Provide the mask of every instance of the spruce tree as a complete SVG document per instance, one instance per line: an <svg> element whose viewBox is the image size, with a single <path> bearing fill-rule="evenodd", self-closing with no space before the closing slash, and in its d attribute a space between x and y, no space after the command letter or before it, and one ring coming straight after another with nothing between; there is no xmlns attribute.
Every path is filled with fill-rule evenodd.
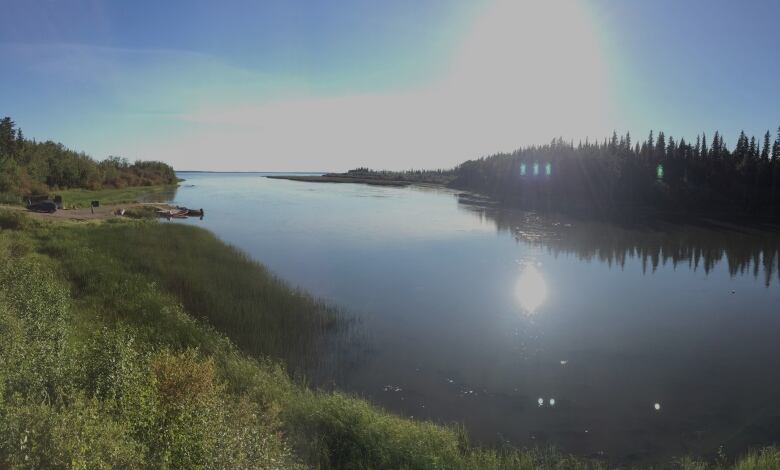
<svg viewBox="0 0 780 470"><path fill-rule="evenodd" d="M711 147L711 153L713 158L717 159L721 157L720 146L720 142L719 131L716 130L713 139Z"/></svg>
<svg viewBox="0 0 780 470"><path fill-rule="evenodd" d="M769 159L770 140L771 136L769 131L767 129L767 131L764 136L764 140L763 147L761 153L761 159L764 161L768 161Z"/></svg>
<svg viewBox="0 0 780 470"><path fill-rule="evenodd" d="M666 148L666 143L665 136L663 132L664 131L659 131L657 140L655 148L655 152L658 156L662 156L665 154Z"/></svg>
<svg viewBox="0 0 780 470"><path fill-rule="evenodd" d="M702 138L701 157L703 158L707 158L708 151L706 134L702 132Z"/></svg>
<svg viewBox="0 0 780 470"><path fill-rule="evenodd" d="M668 143L666 152L667 158L671 159L675 157L676 149L676 144L674 139L671 135L668 140Z"/></svg>
<svg viewBox="0 0 780 470"><path fill-rule="evenodd" d="M780 127L778 127L777 136L773 144L772 151L772 158L773 162L776 162L779 158L780 160Z"/></svg>
<svg viewBox="0 0 780 470"><path fill-rule="evenodd" d="M757 159L758 157L758 150L756 146L756 141L755 136L752 136L750 140L749 149L748 151L750 160L751 159Z"/></svg>
<svg viewBox="0 0 780 470"><path fill-rule="evenodd" d="M739 161L743 160L746 156L748 152L748 140L743 130L741 132L738 138L734 153L734 155Z"/></svg>

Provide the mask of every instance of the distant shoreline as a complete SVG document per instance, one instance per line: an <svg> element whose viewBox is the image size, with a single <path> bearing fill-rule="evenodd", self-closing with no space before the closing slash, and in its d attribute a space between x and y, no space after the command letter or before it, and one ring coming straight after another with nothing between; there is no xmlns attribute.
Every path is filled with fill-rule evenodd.
<svg viewBox="0 0 780 470"><path fill-rule="evenodd" d="M391 180L387 180L368 178L327 175L322 175L318 176L314 175L305 176L287 175L271 175L266 177L270 179L282 179L295 181L321 183L343 183L364 184L382 186L405 187L415 183L410 181Z"/></svg>
<svg viewBox="0 0 780 470"><path fill-rule="evenodd" d="M329 173L325 171L265 171L261 170L241 171L235 171L227 170L223 171L201 170L174 170L178 173L193 173L226 174L262 174L295 175L323 175Z"/></svg>

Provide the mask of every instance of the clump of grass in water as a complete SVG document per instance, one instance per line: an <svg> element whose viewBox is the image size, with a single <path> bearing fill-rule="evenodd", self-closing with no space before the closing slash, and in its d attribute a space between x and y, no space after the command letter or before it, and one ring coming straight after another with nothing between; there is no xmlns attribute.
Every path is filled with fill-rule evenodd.
<svg viewBox="0 0 780 470"><path fill-rule="evenodd" d="M718 461L714 463L688 458L681 459L677 464L672 467L681 470L773 470L780 469L780 448L773 446L752 450L742 457L738 459L733 463L728 462L724 455L719 456Z"/></svg>
<svg viewBox="0 0 780 470"><path fill-rule="evenodd" d="M125 210L124 216L128 217L132 219L154 219L159 218L156 207L152 206L136 206Z"/></svg>

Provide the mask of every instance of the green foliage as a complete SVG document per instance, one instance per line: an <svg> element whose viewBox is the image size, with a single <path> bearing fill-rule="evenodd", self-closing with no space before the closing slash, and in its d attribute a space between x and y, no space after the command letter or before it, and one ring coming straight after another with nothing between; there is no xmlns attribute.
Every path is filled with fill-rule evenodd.
<svg viewBox="0 0 780 470"><path fill-rule="evenodd" d="M453 469L461 466L461 455L457 433L450 429L425 422L417 422L390 414L370 405L366 401L353 398L339 393L327 394L304 391L290 403L283 417L299 441L298 448L320 468L355 468Z"/></svg>
<svg viewBox="0 0 780 470"><path fill-rule="evenodd" d="M780 448L774 447L769 447L756 451L751 452L746 456L738 461L734 467L734 470L767 470L780 468Z"/></svg>
<svg viewBox="0 0 780 470"><path fill-rule="evenodd" d="M21 199L19 195L13 193L0 191L0 204L6 204L15 205L20 203ZM0 180L0 188L5 187L9 188L13 186L9 183L5 184ZM0 179L3 179L4 176L0 175Z"/></svg>
<svg viewBox="0 0 780 470"><path fill-rule="evenodd" d="M72 299L68 289L54 274L61 269L51 261L29 252L20 257L11 256L12 234L0 234L0 376L0 468L292 468L296 465L278 430L275 408L261 401L269 396L253 391L268 381L259 364L239 355L228 341L186 316L171 297L163 294L148 280L131 287L142 300L140 305L122 296L113 305L118 311L108 323L93 311L104 283L96 289L82 291L81 301ZM160 317L169 317L168 326L180 333L166 336L124 321L144 308L156 309ZM244 378L243 389L251 394L226 391L221 368L235 376L242 369L253 373ZM202 344L214 353L206 357L185 347L185 343ZM270 371L276 381L286 376ZM45 237L46 227L34 226Z"/></svg>
<svg viewBox="0 0 780 470"><path fill-rule="evenodd" d="M157 213L157 208L153 206L138 206L125 210L124 216L128 217L132 219L156 219L160 217Z"/></svg>
<svg viewBox="0 0 780 470"><path fill-rule="evenodd" d="M186 321L165 328L166 333L159 333L161 319L154 313L164 309L178 309L167 305L171 302L156 295L148 295L147 282L153 281L172 294L190 315L205 320L219 331L227 335L243 350L257 357L268 356L283 360L293 368L318 359L318 350L324 332L337 326L340 316L337 311L301 292L292 289L241 252L220 242L209 232L189 225L146 223L103 224L95 226L62 227L45 235L43 248L61 260L74 286L74 293L79 297L99 298L103 310L118 312L112 305L120 302L135 312L131 317L134 322L147 325L151 335L179 336L178 345L197 345L189 339L198 334L183 326ZM176 318L188 318L182 311Z"/></svg>
<svg viewBox="0 0 780 470"><path fill-rule="evenodd" d="M44 403L36 403L18 398L4 409L0 440L5 464L9 468L29 469L48 468L98 469L121 468L140 468L144 466L143 447L130 436L126 423L118 422L105 412L98 401L78 399L68 407L60 408Z"/></svg>
<svg viewBox="0 0 780 470"><path fill-rule="evenodd" d="M70 368L66 355L65 343L69 332L68 310L69 302L67 291L54 277L52 271L36 259L26 257L21 259L10 259L0 269L0 302L4 307L0 322L0 330L4 331L9 339L3 342L0 367L6 380L5 392L10 394L24 392L25 396L40 400L57 400L68 387Z"/></svg>
<svg viewBox="0 0 780 470"><path fill-rule="evenodd" d="M8 209L0 209L0 229L11 230L19 230L27 226L28 220L24 214L16 210Z"/></svg>
<svg viewBox="0 0 780 470"><path fill-rule="evenodd" d="M52 189L75 188L85 188L94 190L102 188L118 188L175 184L177 180L173 167L161 162L138 161L132 164L125 159L113 157L97 162L85 154L69 150L61 144L50 141L38 142L25 139L21 131L8 116L0 120L0 193L8 193L20 195L45 192Z"/></svg>
<svg viewBox="0 0 780 470"><path fill-rule="evenodd" d="M117 204L137 202L160 202L172 199L175 195L176 189L176 185L163 185L157 186L126 187L121 189L101 189L97 190L81 189L70 189L56 192L56 194L62 196L65 208L81 208L90 207L91 201L98 200L103 204Z"/></svg>

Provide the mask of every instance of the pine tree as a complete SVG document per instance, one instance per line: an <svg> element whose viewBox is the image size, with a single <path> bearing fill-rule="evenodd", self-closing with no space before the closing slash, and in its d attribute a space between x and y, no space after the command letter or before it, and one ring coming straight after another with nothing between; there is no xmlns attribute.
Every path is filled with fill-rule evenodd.
<svg viewBox="0 0 780 470"><path fill-rule="evenodd" d="M767 129L767 131L764 136L764 140L763 147L761 153L761 160L766 161L770 160L769 159L770 140L771 136L769 131Z"/></svg>
<svg viewBox="0 0 780 470"><path fill-rule="evenodd" d="M751 160L759 158L758 157L758 149L757 149L755 136L752 136L750 140L748 154L749 152L749 157Z"/></svg>
<svg viewBox="0 0 780 470"><path fill-rule="evenodd" d="M698 159L701 155L701 138L698 134L697 137L696 143L694 149L693 156Z"/></svg>
<svg viewBox="0 0 780 470"><path fill-rule="evenodd" d="M701 157L703 158L707 158L708 154L707 140L706 135L705 133L702 133L702 140Z"/></svg>
<svg viewBox="0 0 780 470"><path fill-rule="evenodd" d="M779 158L780 160L780 127L778 127L777 136L773 144L772 151L772 158L773 162L776 162Z"/></svg>
<svg viewBox="0 0 780 470"><path fill-rule="evenodd" d="M713 139L711 147L711 153L713 158L717 159L721 157L720 146L720 142L719 131L716 131L714 136Z"/></svg>
<svg viewBox="0 0 780 470"><path fill-rule="evenodd" d="M616 132L617 131L613 131L612 137L611 137L609 145L609 148L612 153L616 152L618 145L618 138Z"/></svg>
<svg viewBox="0 0 780 470"><path fill-rule="evenodd" d="M734 153L734 156L740 161L746 158L748 151L748 140L743 130L741 132L738 138Z"/></svg>
<svg viewBox="0 0 780 470"><path fill-rule="evenodd" d="M668 140L669 143L668 143L666 152L667 158L671 159L675 157L675 154L677 149L675 141L673 137L674 136L670 136Z"/></svg>
<svg viewBox="0 0 780 470"><path fill-rule="evenodd" d="M666 143L665 136L663 132L664 131L660 131L659 130L658 137L655 148L655 152L658 156L662 156L665 154L666 148Z"/></svg>

